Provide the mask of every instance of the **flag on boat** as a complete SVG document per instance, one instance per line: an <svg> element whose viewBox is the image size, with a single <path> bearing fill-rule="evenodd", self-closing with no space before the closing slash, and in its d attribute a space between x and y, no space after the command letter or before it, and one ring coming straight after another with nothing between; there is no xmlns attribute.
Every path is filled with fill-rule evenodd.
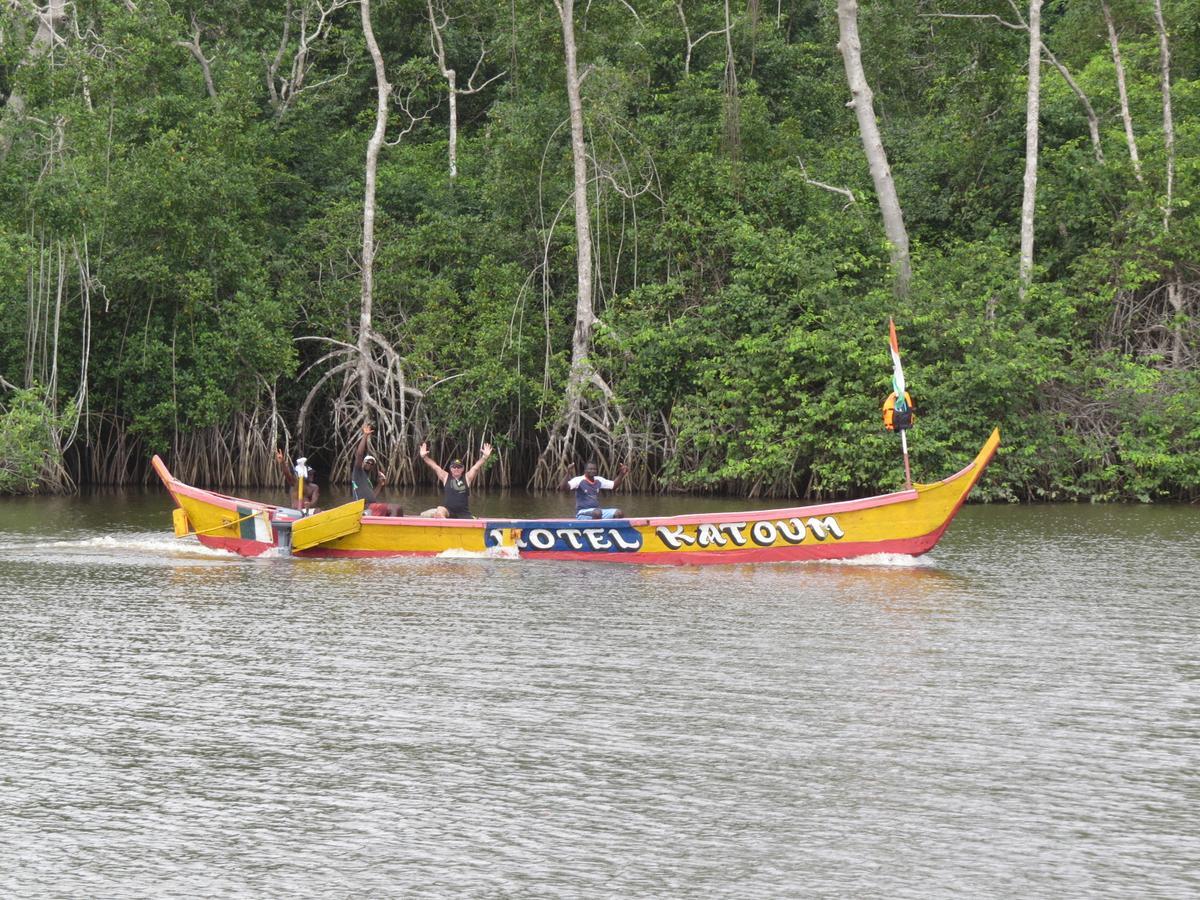
<svg viewBox="0 0 1200 900"><path fill-rule="evenodd" d="M895 409L902 412L908 409L906 398L906 386L900 358L897 337L893 319L889 316L889 334L890 350L893 363L893 390L895 394Z"/></svg>

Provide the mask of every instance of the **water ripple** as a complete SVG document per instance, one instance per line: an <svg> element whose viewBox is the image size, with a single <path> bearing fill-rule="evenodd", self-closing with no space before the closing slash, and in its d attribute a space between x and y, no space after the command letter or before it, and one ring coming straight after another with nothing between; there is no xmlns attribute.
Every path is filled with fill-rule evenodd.
<svg viewBox="0 0 1200 900"><path fill-rule="evenodd" d="M1040 895L1190 897L1200 891L1200 743L1200 615L1191 578L1200 557L1196 512L969 509L939 551L923 560L699 569L570 566L483 559L338 561L241 559L142 530L0 532L0 885L4 896L378 896L695 897Z"/></svg>

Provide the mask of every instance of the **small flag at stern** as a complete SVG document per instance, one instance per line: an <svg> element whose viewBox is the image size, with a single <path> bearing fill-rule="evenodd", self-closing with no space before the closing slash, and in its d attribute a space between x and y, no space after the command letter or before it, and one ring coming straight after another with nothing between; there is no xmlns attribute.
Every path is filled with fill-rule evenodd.
<svg viewBox="0 0 1200 900"><path fill-rule="evenodd" d="M905 398L906 386L900 358L896 331L893 319L889 317L889 338L890 348L893 364L893 390L896 395L895 408L902 411L908 407Z"/></svg>

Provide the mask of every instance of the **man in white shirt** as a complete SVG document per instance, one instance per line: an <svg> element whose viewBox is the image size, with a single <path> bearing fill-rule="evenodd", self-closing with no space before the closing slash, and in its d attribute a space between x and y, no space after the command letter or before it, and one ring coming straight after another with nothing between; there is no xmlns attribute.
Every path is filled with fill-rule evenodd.
<svg viewBox="0 0 1200 900"><path fill-rule="evenodd" d="M624 517L620 508L605 508L600 506L599 497L600 490L615 490L628 472L628 466L622 464L615 479L611 480L597 476L598 468L595 462L589 462L585 465L584 474L572 477L574 463L567 467L566 476L560 486L560 490L572 490L576 494L576 519L610 519Z"/></svg>

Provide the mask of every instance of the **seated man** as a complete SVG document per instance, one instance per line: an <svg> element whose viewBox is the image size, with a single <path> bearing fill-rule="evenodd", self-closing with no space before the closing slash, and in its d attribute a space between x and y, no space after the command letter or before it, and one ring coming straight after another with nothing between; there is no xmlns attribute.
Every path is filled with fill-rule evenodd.
<svg viewBox="0 0 1200 900"><path fill-rule="evenodd" d="M452 460L447 471L443 469L430 457L427 445L424 441L420 447L420 457L433 471L443 486L443 504L423 511L420 515L427 518L450 518L469 519L474 518L469 509L469 499L470 487L492 453L491 443L483 443L481 455L471 469L464 471L464 465L461 459Z"/></svg>
<svg viewBox="0 0 1200 900"><path fill-rule="evenodd" d="M624 514L620 508L604 508L599 505L599 490L615 490L628 472L628 465L622 464L615 479L611 480L597 476L598 468L595 462L589 461L585 466L584 474L572 477L571 474L574 470L574 464L568 465L564 479L560 486L560 490L574 490L576 499L576 519L603 519L622 518Z"/></svg>
<svg viewBox="0 0 1200 900"><path fill-rule="evenodd" d="M315 478L315 470L307 466L307 461L305 457L297 458L295 468L289 465L281 449L276 450L276 460L280 467L288 490L289 506L293 503L300 503L303 514L309 514L317 510L320 490ZM297 487L298 473L304 478L304 495L302 499L297 496Z"/></svg>

